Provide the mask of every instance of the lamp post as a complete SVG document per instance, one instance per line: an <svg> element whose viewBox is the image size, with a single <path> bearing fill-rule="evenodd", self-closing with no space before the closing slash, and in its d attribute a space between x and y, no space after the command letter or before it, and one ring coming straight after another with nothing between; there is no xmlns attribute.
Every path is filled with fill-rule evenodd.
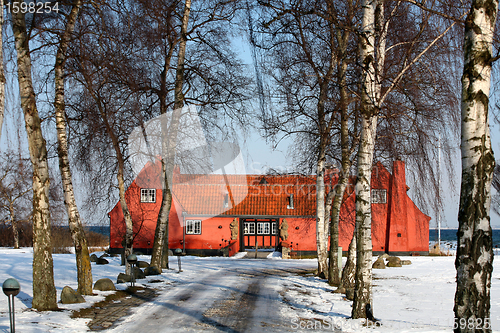
<svg viewBox="0 0 500 333"><path fill-rule="evenodd" d="M178 273L182 272L181 265L181 257L183 254L182 250L178 248L174 250L174 255L178 257Z"/></svg>
<svg viewBox="0 0 500 333"><path fill-rule="evenodd" d="M134 266L137 262L137 257L135 254L131 254L127 257L127 261L131 264L131 287L134 287L135 285L135 277Z"/></svg>
<svg viewBox="0 0 500 333"><path fill-rule="evenodd" d="M20 289L20 287L19 283L16 279L12 278L8 278L8 279L4 281L2 288L5 295L8 297L9 301L9 309L10 329L11 333L15 333L15 319L14 300L14 296L15 296L19 293ZM12 307L11 304L11 296L12 298Z"/></svg>

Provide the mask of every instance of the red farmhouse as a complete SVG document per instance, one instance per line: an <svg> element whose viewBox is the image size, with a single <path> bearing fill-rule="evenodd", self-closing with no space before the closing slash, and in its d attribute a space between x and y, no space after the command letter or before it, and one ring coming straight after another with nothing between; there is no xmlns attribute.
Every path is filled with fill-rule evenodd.
<svg viewBox="0 0 500 333"><path fill-rule="evenodd" d="M314 254L316 250L315 195L315 176L285 175L195 175L180 174L178 167L174 173L173 200L169 218L169 236L170 248L182 248L187 254L218 255L224 253L232 255L247 248L254 248L257 241L259 248L272 248L291 247L294 252L302 254ZM411 253L428 254L429 225L430 217L422 213L408 196L405 174L405 164L401 161L394 161L392 175L380 162L374 166L372 176L372 235L373 251L395 254L407 254ZM151 252L162 193L160 182L160 162L147 164L126 191L126 198L134 223L134 250L146 253ZM346 250L353 234L355 197L353 190L354 179L351 179L341 210L340 235L339 246ZM126 227L119 202L109 214L110 222L110 250L116 252L121 250ZM338 182L338 174L329 173L325 179L328 189Z"/></svg>

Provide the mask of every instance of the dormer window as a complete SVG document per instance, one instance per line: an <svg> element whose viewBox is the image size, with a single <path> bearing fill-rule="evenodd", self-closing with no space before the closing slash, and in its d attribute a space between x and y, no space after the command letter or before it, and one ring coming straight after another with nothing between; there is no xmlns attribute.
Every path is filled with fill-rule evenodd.
<svg viewBox="0 0 500 333"><path fill-rule="evenodd" d="M141 189L141 202L148 203L152 203L156 202L156 189Z"/></svg>
<svg viewBox="0 0 500 333"><path fill-rule="evenodd" d="M287 199L287 209L294 209L294 203L293 194L290 194Z"/></svg>
<svg viewBox="0 0 500 333"><path fill-rule="evenodd" d="M225 193L224 196L224 208L228 208L229 206L229 197L228 193Z"/></svg>

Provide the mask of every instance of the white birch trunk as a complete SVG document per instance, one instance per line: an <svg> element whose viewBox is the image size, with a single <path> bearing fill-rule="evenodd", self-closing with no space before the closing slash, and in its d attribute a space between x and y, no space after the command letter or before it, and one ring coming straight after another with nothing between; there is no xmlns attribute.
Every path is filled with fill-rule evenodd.
<svg viewBox="0 0 500 333"><path fill-rule="evenodd" d="M162 130L162 134L163 140L162 144L163 156L167 157L162 159L163 188L162 195L162 201L158 217L152 256L151 265L168 269L169 233L169 213L171 209L172 199L171 186L173 186L173 171L175 164L175 155L177 136L182 107L184 106L183 84L184 80L184 67L187 38L187 31L191 6L191 0L186 0L181 28L181 38L179 44L178 59L175 82L174 95L174 109L170 123L168 128Z"/></svg>
<svg viewBox="0 0 500 333"><path fill-rule="evenodd" d="M316 226L318 266L318 276L325 278L328 272L327 254L328 256L327 247L326 229L327 227L325 216L325 185L324 181L325 165L325 155L322 153L319 157L317 163L316 190L316 201L317 217ZM325 150L320 148L323 151Z"/></svg>
<svg viewBox="0 0 500 333"><path fill-rule="evenodd" d="M74 3L71 11L67 19L66 28L62 36L56 56L56 61L54 69L55 75L55 97L54 102L57 134L59 165L63 187L65 208L66 208L71 235L74 244L77 269L78 292L83 295L93 295L93 290L92 286L93 282L88 247L75 198L68 154L68 146L66 128L65 106L64 71L66 59L66 55L70 40L81 5L81 0Z"/></svg>
<svg viewBox="0 0 500 333"><path fill-rule="evenodd" d="M360 62L363 67L361 89L361 109L362 117L360 143L358 151L357 174L355 189L356 201L356 241L357 253L355 283L355 292L352 313L352 318L366 318L366 306L372 303L372 273L371 269L372 255L371 226L371 176L377 121L377 110L376 103L379 89L377 85L375 55L375 10L378 4L376 0L363 0L363 17L360 41Z"/></svg>
<svg viewBox="0 0 500 333"><path fill-rule="evenodd" d="M462 78L462 135L461 139L462 175L459 215L458 245L455 265L457 270L457 285L454 309L457 326L454 332L491 332L490 319L490 292L493 256L492 247L492 233L489 216L491 195L490 190L493 171L495 164L490 138L488 112L490 84L492 44L499 1L472 1L472 7L466 20L464 50L464 70ZM464 319L467 325L459 325Z"/></svg>
<svg viewBox="0 0 500 333"><path fill-rule="evenodd" d="M22 109L24 113L26 130L28 138L30 157L33 169L33 291L32 308L41 311L54 310L58 308L54 281L51 242L49 199L49 175L46 144L42 134L41 123L37 109L31 74L31 62L24 14L20 12L12 14L12 26L16 44L19 90ZM15 1L18 6L20 1Z"/></svg>

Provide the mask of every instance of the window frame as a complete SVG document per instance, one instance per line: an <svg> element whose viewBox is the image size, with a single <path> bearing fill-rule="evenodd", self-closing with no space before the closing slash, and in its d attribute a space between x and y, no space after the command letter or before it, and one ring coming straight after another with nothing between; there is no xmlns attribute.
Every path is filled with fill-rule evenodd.
<svg viewBox="0 0 500 333"><path fill-rule="evenodd" d="M185 234L188 235L201 235L202 231L202 220L186 220L185 229Z"/></svg>
<svg viewBox="0 0 500 333"><path fill-rule="evenodd" d="M143 203L155 203L156 201L156 189L148 188L141 188L140 195L140 202Z"/></svg>
<svg viewBox="0 0 500 333"><path fill-rule="evenodd" d="M387 190L385 189L371 189L371 203L374 204L387 204ZM382 200L379 199L383 198L382 199Z"/></svg>
<svg viewBox="0 0 500 333"><path fill-rule="evenodd" d="M255 222L244 222L244 235L254 235L255 233L256 228L255 227Z"/></svg>

